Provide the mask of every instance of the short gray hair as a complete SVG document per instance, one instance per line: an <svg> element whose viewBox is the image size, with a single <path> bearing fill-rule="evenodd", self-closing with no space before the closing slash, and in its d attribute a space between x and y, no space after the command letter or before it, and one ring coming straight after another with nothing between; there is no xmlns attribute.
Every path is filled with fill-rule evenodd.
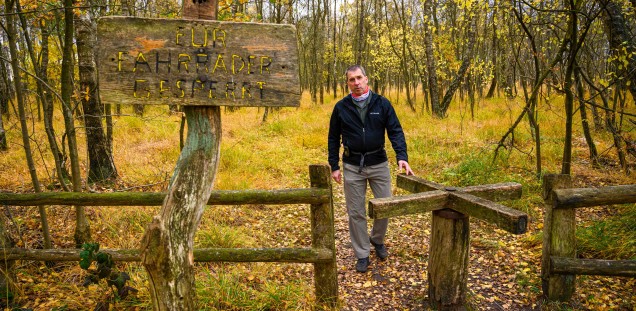
<svg viewBox="0 0 636 311"><path fill-rule="evenodd" d="M356 64L348 67L345 72L345 78L348 78L348 73L351 72L355 71L359 69L360 69L363 75L366 76L366 72L364 68L360 65Z"/></svg>

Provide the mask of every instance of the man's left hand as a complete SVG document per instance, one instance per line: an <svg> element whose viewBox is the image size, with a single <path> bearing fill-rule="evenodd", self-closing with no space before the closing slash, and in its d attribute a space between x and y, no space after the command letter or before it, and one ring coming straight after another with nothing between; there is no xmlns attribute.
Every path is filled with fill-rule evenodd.
<svg viewBox="0 0 636 311"><path fill-rule="evenodd" d="M406 176L407 175L414 175L414 173L407 162L403 160L399 160L398 163L398 170L401 171L403 170L401 169L405 169Z"/></svg>

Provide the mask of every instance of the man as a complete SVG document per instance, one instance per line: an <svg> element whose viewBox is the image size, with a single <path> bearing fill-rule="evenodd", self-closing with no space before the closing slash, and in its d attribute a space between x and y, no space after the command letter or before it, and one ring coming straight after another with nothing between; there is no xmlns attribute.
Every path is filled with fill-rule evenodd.
<svg viewBox="0 0 636 311"><path fill-rule="evenodd" d="M414 175L408 163L407 148L403 131L394 109L387 99L369 90L367 77L364 68L358 64L348 68L345 73L348 86L351 93L336 104L331 116L328 138L328 158L332 173L332 177L337 183L341 183L344 175L344 190L347 210L349 218L349 230L354 253L357 259L355 271L366 272L369 265L370 246L374 246L377 257L381 260L387 259L388 252L384 244L384 240L388 225L388 219L375 219L370 236L367 230L367 225L365 197L368 181L375 198L391 197L391 177L385 146L385 130L396 154L399 170L405 169L407 175ZM342 158L343 162L342 172L339 163L339 155L341 143L344 149Z"/></svg>

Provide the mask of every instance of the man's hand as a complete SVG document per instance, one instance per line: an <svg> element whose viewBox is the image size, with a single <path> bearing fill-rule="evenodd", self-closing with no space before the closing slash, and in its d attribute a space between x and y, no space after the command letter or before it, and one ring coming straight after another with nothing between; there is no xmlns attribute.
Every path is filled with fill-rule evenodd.
<svg viewBox="0 0 636 311"><path fill-rule="evenodd" d="M398 170L401 171L403 170L401 169L405 169L406 176L407 175L414 175L414 173L411 169L408 163L409 162L407 162L403 160L399 160L398 163ZM332 171L332 175L333 177L333 173Z"/></svg>
<svg viewBox="0 0 636 311"><path fill-rule="evenodd" d="M335 182L336 181L339 185L342 181L342 175L340 170L334 170L336 171L332 171L331 175Z"/></svg>

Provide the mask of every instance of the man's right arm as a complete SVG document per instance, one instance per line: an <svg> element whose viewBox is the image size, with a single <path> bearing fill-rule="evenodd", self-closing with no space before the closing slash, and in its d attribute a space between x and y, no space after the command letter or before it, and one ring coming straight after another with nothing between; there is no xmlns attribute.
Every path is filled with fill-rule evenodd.
<svg viewBox="0 0 636 311"><path fill-rule="evenodd" d="M330 119L330 123L328 137L328 161L331 168L332 172L336 171L340 169L339 164L340 159L339 156L339 151L341 143L341 128L339 118L338 111L335 106Z"/></svg>

